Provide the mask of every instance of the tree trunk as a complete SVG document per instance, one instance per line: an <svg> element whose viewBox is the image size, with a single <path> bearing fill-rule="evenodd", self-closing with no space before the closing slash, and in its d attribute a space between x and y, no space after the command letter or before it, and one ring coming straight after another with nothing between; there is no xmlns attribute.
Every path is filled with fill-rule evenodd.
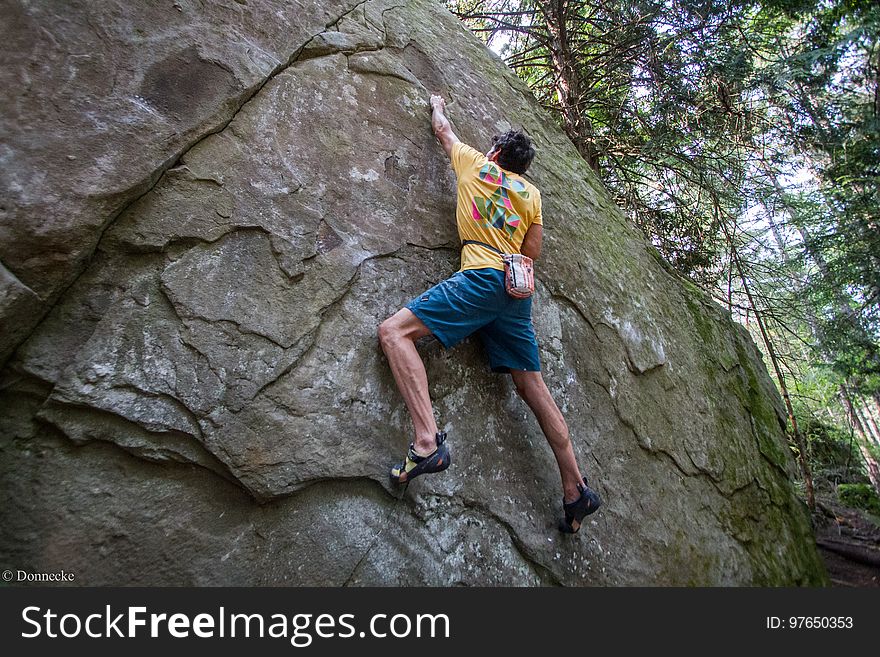
<svg viewBox="0 0 880 657"><path fill-rule="evenodd" d="M546 23L550 37L548 47L550 52L554 78L554 86L558 97L565 130L580 154L598 176L600 173L598 153L592 141L592 124L581 105L581 88L575 56L571 49L567 29L568 16L566 2L562 0L546 0L537 3Z"/></svg>
<svg viewBox="0 0 880 657"><path fill-rule="evenodd" d="M768 355L771 361L787 411L798 452L798 462L804 482L808 506L811 510L815 510L815 498L813 481L806 450L806 443L800 431L787 386L774 348L757 305L754 299L739 257L738 251L726 223L723 219L720 223L730 250L731 258L736 266L738 275L742 284L763 340Z"/></svg>
<svg viewBox="0 0 880 657"><path fill-rule="evenodd" d="M856 413L848 392L845 386L841 385L839 389L839 397L844 408L849 422L861 438L863 442L867 442L867 435L858 415Z"/></svg>
<svg viewBox="0 0 880 657"><path fill-rule="evenodd" d="M876 422L871 414L870 409L865 402L865 400L859 396L856 400L861 403L856 405L856 412L859 414L862 421L872 439L873 443L880 449L880 431Z"/></svg>
<svg viewBox="0 0 880 657"><path fill-rule="evenodd" d="M869 479L876 492L880 495L880 466L869 451L864 445L860 444L859 447L866 464L866 468Z"/></svg>
<svg viewBox="0 0 880 657"><path fill-rule="evenodd" d="M872 445L876 444L877 440L869 421L862 410L857 403L854 403L854 412L859 420L863 428L866 441L867 444Z"/></svg>

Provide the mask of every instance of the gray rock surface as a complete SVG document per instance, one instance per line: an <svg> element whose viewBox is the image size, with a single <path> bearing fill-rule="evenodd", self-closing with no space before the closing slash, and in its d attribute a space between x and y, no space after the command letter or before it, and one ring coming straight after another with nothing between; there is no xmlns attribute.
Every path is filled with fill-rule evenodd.
<svg viewBox="0 0 880 657"><path fill-rule="evenodd" d="M1 77L10 94L3 101L3 203L0 212L0 323L5 366L0 375L0 474L4 496L0 557L10 568L74 570L80 584L398 584L614 585L820 584L825 579L804 507L792 490L793 462L784 437L782 405L750 336L696 289L672 275L611 202L574 149L515 76L435 2L394 0L126 3L105 0L87 3L6 3ZM429 128L429 93L443 92L458 136L478 147L509 125L524 126L540 147L530 177L543 191L546 236L534 308L546 379L569 422L576 451L606 504L575 540L555 532L560 496L557 469L539 428L505 377L490 374L476 341L445 352L431 339L421 343L440 425L449 432L455 465L443 475L416 480L403 496L388 487L387 471L411 438L409 419L376 340L377 323L457 267L453 175Z"/></svg>

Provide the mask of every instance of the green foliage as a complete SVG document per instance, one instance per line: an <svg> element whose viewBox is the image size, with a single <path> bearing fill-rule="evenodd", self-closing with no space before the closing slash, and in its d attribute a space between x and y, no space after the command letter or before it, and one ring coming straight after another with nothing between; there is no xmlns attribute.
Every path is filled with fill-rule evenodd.
<svg viewBox="0 0 880 657"><path fill-rule="evenodd" d="M811 419L802 426L807 443L811 468L817 487L826 484L833 486L843 483L869 483L863 469L863 461L853 435L846 433L837 426Z"/></svg>
<svg viewBox="0 0 880 657"><path fill-rule="evenodd" d="M880 516L880 497L870 484L840 484L837 488L839 501L848 506L865 510L875 515Z"/></svg>
<svg viewBox="0 0 880 657"><path fill-rule="evenodd" d="M880 352L877 344L880 330L880 177L880 4L863 2L837 1L802 7L795 13L799 33L780 42L780 49L788 55L765 68L760 82L772 106L787 120L775 127L778 142L794 154L807 155L815 177L811 187L785 190L779 195L786 208L785 221L800 233L799 250L792 259L803 277L800 293L813 321L812 331L817 353L823 362L866 393L875 391L880 370Z"/></svg>

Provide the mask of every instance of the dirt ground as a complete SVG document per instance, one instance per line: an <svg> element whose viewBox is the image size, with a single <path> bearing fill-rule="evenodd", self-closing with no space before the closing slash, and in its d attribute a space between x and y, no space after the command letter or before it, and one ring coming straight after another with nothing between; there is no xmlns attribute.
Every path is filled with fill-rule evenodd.
<svg viewBox="0 0 880 657"><path fill-rule="evenodd" d="M817 545L824 560L832 586L843 587L880 587L880 526L871 520L867 513L860 510L842 506L836 500L822 499L817 501L817 508L813 518Z"/></svg>

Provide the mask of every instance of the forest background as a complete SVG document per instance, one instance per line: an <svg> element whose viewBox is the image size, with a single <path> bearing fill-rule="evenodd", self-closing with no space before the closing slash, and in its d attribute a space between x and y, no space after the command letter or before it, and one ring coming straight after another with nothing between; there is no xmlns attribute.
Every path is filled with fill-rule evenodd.
<svg viewBox="0 0 880 657"><path fill-rule="evenodd" d="M791 448L799 461L803 499L815 510L817 497L861 508L880 523L880 131L880 3L870 0L446 0L446 5L524 80L544 107L552 113L615 200L674 271L713 297L754 334L787 407Z"/></svg>

